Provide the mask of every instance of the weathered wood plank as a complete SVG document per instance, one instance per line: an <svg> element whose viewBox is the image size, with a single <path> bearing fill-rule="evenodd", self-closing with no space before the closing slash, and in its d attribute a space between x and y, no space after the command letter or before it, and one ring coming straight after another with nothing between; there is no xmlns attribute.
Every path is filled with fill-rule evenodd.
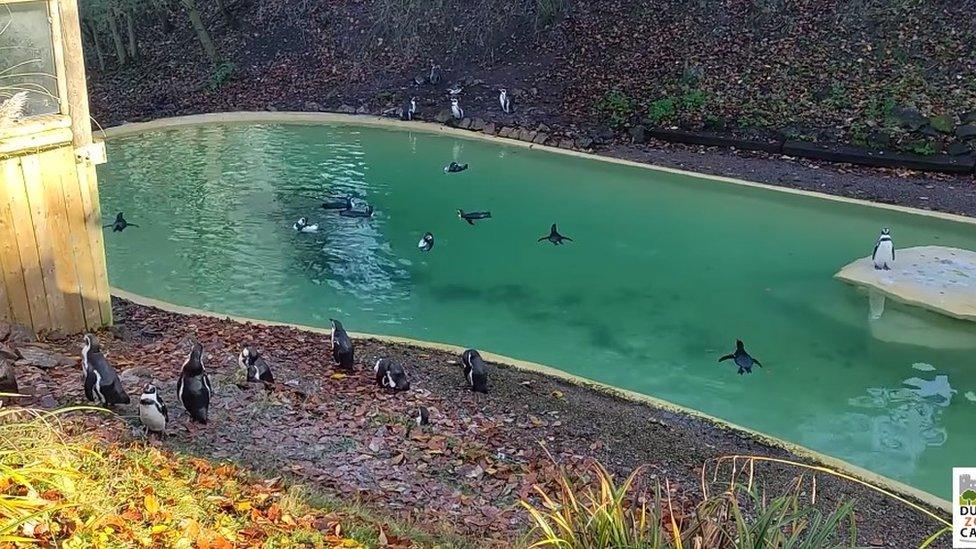
<svg viewBox="0 0 976 549"><path fill-rule="evenodd" d="M9 209L11 222L20 259L26 293L29 305L31 324L35 331L53 328L48 308L41 264L34 235L33 223L25 188L21 164L22 158L18 157L5 161L5 170L2 184Z"/></svg>
<svg viewBox="0 0 976 549"><path fill-rule="evenodd" d="M85 213L85 221L96 279L96 294L99 298L102 325L111 324L112 320L111 301L103 239L103 230L99 204L99 198L94 164L87 160L77 164L79 187L81 194L83 209Z"/></svg>
<svg viewBox="0 0 976 549"><path fill-rule="evenodd" d="M2 268L3 283L9 310L9 319L15 322L32 326L30 307L12 218L9 206L6 184L0 182L0 268ZM16 160L0 161L0 177L5 181L20 178L20 167Z"/></svg>
<svg viewBox="0 0 976 549"><path fill-rule="evenodd" d="M96 273L85 216L85 210L78 175L78 166L72 162L70 174L65 174L61 180L67 224L72 251L76 264L86 326L92 330L102 326L101 304L107 297L99 294Z"/></svg>

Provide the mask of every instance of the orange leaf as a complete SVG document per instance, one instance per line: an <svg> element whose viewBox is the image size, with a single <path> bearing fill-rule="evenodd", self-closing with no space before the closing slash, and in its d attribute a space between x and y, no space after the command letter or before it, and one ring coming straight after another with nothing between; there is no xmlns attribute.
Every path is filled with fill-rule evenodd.
<svg viewBox="0 0 976 549"><path fill-rule="evenodd" d="M221 536L218 536L212 541L211 546L215 549L233 549L233 546L228 540Z"/></svg>

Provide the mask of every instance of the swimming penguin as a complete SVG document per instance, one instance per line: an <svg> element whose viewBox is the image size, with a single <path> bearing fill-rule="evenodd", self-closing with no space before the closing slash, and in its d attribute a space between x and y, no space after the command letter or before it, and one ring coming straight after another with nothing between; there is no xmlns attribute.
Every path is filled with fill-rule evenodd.
<svg viewBox="0 0 976 549"><path fill-rule="evenodd" d="M308 219L305 217L301 217L297 222L293 224L293 229L298 232L305 233L312 233L318 231L318 224L308 224Z"/></svg>
<svg viewBox="0 0 976 549"><path fill-rule="evenodd" d="M82 351L82 363L85 395L88 400L103 405L129 404L131 399L125 391L115 370L108 362L101 352L99 343L93 334L85 334L84 339L84 345Z"/></svg>
<svg viewBox="0 0 976 549"><path fill-rule="evenodd" d="M403 105L401 118L404 120L412 120L414 115L417 111L416 97L413 97Z"/></svg>
<svg viewBox="0 0 976 549"><path fill-rule="evenodd" d="M378 360L374 366L374 372L378 386L396 391L406 391L410 389L410 385L404 368L399 364L385 358Z"/></svg>
<svg viewBox="0 0 976 549"><path fill-rule="evenodd" d="M208 412L210 400L213 392L210 381L203 364L203 347L199 342L195 342L190 354L182 366L177 385L177 393L181 402L193 420L206 424L208 420Z"/></svg>
<svg viewBox="0 0 976 549"><path fill-rule="evenodd" d="M418 408L417 413L414 417L414 422L419 426L423 426L429 424L429 410L425 407L422 406Z"/></svg>
<svg viewBox="0 0 976 549"><path fill-rule="evenodd" d="M445 166L444 171L446 173L458 173L467 170L469 165L467 164L460 164L456 162L452 161L448 166Z"/></svg>
<svg viewBox="0 0 976 549"><path fill-rule="evenodd" d="M330 319L332 324L331 341L331 348L334 361L340 366L347 369L352 369L354 364L354 347L352 341L343 327L340 321L334 319Z"/></svg>
<svg viewBox="0 0 976 549"><path fill-rule="evenodd" d="M112 227L114 232L120 232L124 231L128 227L140 227L136 224L129 223L124 219L123 212L119 212L116 217L115 221L110 224L104 225L105 228Z"/></svg>
<svg viewBox="0 0 976 549"><path fill-rule="evenodd" d="M487 370L483 360L477 350L469 349L462 352L461 361L464 371L464 376L472 391L484 393L488 393L487 382Z"/></svg>
<svg viewBox="0 0 976 549"><path fill-rule="evenodd" d="M434 246L434 235L428 231L418 243L418 248L425 252L429 252Z"/></svg>
<svg viewBox="0 0 976 549"><path fill-rule="evenodd" d="M458 120L464 118L464 111L459 104L459 101L456 97L451 100L451 111L454 118Z"/></svg>
<svg viewBox="0 0 976 549"><path fill-rule="evenodd" d="M367 205L365 210L348 209L340 211L340 215L345 217L356 218L371 218L374 210L372 205Z"/></svg>
<svg viewBox="0 0 976 549"><path fill-rule="evenodd" d="M168 411L157 391L156 386L150 383L144 389L139 401L139 416L146 434L150 432L165 434L165 430L168 419Z"/></svg>
<svg viewBox="0 0 976 549"><path fill-rule="evenodd" d="M753 365L762 367L761 363L753 358L745 351L743 342L740 340L736 340L736 351L732 354L726 355L720 358L719 362L732 359L738 367L738 374L751 373Z"/></svg>
<svg viewBox="0 0 976 549"><path fill-rule="evenodd" d="M547 240L555 245L563 244L564 241L573 241L573 239L569 237L564 236L558 233L557 229L557 225L555 223L551 225L550 235L541 237L537 240L540 242Z"/></svg>
<svg viewBox="0 0 976 549"><path fill-rule="evenodd" d="M459 218L465 220L468 224L473 225L475 220L488 219L492 217L489 211L468 212L458 209L457 212Z"/></svg>
<svg viewBox="0 0 976 549"><path fill-rule="evenodd" d="M499 94L499 102L503 111L506 113L511 113L511 101L507 93L507 89L501 88Z"/></svg>
<svg viewBox="0 0 976 549"><path fill-rule="evenodd" d="M327 201L322 204L322 208L328 210L345 210L352 209L352 199L349 195L347 197L335 199L331 199Z"/></svg>
<svg viewBox="0 0 976 549"><path fill-rule="evenodd" d="M274 383L274 378L269 365L257 351L250 347L245 346L241 351L239 355L238 361L241 367L245 370L247 382L259 382Z"/></svg>
<svg viewBox="0 0 976 549"><path fill-rule="evenodd" d="M434 85L438 85L441 80L441 65L435 64L431 60L431 65L427 80L430 84Z"/></svg>
<svg viewBox="0 0 976 549"><path fill-rule="evenodd" d="M463 89L463 87L459 84L456 85L448 89L448 93L450 97L454 97L458 96L462 93Z"/></svg>
<svg viewBox="0 0 976 549"><path fill-rule="evenodd" d="M872 256L873 263L876 270L889 270L893 267L895 258L895 249L890 234L889 228L883 228L875 246Z"/></svg>

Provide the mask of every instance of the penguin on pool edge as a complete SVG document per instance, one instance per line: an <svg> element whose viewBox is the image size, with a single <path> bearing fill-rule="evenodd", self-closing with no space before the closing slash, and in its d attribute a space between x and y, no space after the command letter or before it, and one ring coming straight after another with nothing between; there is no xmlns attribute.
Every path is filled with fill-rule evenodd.
<svg viewBox="0 0 976 549"><path fill-rule="evenodd" d="M345 369L350 370L354 367L354 346L352 341L345 330L341 322L335 319L330 319L332 327L331 336L331 348L333 358L336 364Z"/></svg>
<svg viewBox="0 0 976 549"><path fill-rule="evenodd" d="M889 270L893 267L895 259L895 248L888 228L883 228L877 241L872 254L872 260L875 270Z"/></svg>
<svg viewBox="0 0 976 549"><path fill-rule="evenodd" d="M752 369L753 365L762 367L762 364L751 356L744 348L744 343L740 340L736 340L736 350L731 354L726 355L718 359L718 362L721 362L732 359L738 368L738 374L752 373Z"/></svg>
<svg viewBox="0 0 976 549"><path fill-rule="evenodd" d="M427 232L418 243L418 247L421 251L426 252L431 251L434 246L434 237L431 232Z"/></svg>
<svg viewBox="0 0 976 549"><path fill-rule="evenodd" d="M82 362L84 390L87 399L100 405L111 406L118 404L129 404L131 400L126 392L116 371L102 354L99 342L93 334L85 334L82 352Z"/></svg>
<svg viewBox="0 0 976 549"><path fill-rule="evenodd" d="M177 395L189 415L194 421L205 424L208 422L208 414L210 401L213 393L211 384L203 363L203 346L198 342L194 342L190 354L183 364L177 384Z"/></svg>
<svg viewBox="0 0 976 549"><path fill-rule="evenodd" d="M499 91L499 102L503 111L508 114L511 113L511 100L506 89L502 87Z"/></svg>
<svg viewBox="0 0 976 549"><path fill-rule="evenodd" d="M479 352L474 349L469 349L462 352L461 361L465 378L471 391L488 394L488 376L486 366Z"/></svg>

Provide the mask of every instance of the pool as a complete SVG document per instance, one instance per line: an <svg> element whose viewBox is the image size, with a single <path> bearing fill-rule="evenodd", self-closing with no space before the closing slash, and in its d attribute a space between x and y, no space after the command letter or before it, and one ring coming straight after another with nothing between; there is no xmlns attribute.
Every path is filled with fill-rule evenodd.
<svg viewBox="0 0 976 549"><path fill-rule="evenodd" d="M675 402L837 457L948 499L951 467L967 465L976 451L973 353L976 348L976 325L880 299L831 278L841 266L870 252L880 227L889 226L897 246L932 244L976 249L976 226L943 219L452 136L350 125L253 124L186 126L114 138L108 143L109 163L99 167L101 202L106 219L120 210L141 228L105 234L111 285L180 305L263 319L322 326L336 316L351 330L470 346L555 367L571 373ZM376 207L372 220L349 219L319 208L323 198L351 193ZM716 358L732 351L737 337L765 367L743 376ZM554 222L574 241L559 247L538 241ZM492 211L492 218L470 226L457 218L456 209ZM321 226L317 234L296 234L291 224L302 215ZM454 159L472 165L468 171L448 175L441 168ZM435 234L435 248L426 254L416 248L426 230Z"/></svg>

